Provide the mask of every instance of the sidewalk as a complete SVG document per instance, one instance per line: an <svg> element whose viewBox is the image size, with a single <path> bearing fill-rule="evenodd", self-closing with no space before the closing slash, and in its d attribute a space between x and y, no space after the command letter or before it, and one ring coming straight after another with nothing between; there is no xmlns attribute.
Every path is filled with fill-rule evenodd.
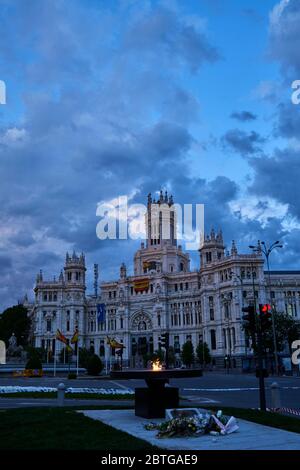
<svg viewBox="0 0 300 470"><path fill-rule="evenodd" d="M101 421L108 425L144 440L160 448L174 450L300 450L300 434L290 432L238 419L239 431L225 436L216 436L206 435L197 437L157 439L156 436L157 431L148 431L144 429L144 424L150 421L140 417L136 417L133 410L85 410L79 412L90 418ZM160 422L163 420L155 419L154 422Z"/></svg>

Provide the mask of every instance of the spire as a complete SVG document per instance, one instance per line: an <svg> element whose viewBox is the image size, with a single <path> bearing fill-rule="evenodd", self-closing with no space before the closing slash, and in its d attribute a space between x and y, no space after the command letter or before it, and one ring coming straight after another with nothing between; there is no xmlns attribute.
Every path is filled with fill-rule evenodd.
<svg viewBox="0 0 300 470"><path fill-rule="evenodd" d="M126 266L124 262L123 261L120 267L120 277L121 279L125 279L127 274Z"/></svg>
<svg viewBox="0 0 300 470"><path fill-rule="evenodd" d="M63 283L64 281L64 277L62 269L59 276L59 282Z"/></svg>
<svg viewBox="0 0 300 470"><path fill-rule="evenodd" d="M161 189L160 192L159 202L162 203L164 198L163 197L163 192Z"/></svg>
<svg viewBox="0 0 300 470"><path fill-rule="evenodd" d="M152 201L152 197L150 192L148 195L148 199L147 203L148 201L148 206L151 205Z"/></svg>
<svg viewBox="0 0 300 470"><path fill-rule="evenodd" d="M232 240L231 253L232 257L233 256L237 255L238 251L237 253L237 248L234 240Z"/></svg>
<svg viewBox="0 0 300 470"><path fill-rule="evenodd" d="M173 197L174 196L170 195L169 200L169 205L173 205Z"/></svg>
<svg viewBox="0 0 300 470"><path fill-rule="evenodd" d="M211 240L215 240L215 231L213 227L211 230L211 234L210 237L211 235Z"/></svg>
<svg viewBox="0 0 300 470"><path fill-rule="evenodd" d="M165 191L165 195L164 200L165 203L168 203L168 195L167 191Z"/></svg>

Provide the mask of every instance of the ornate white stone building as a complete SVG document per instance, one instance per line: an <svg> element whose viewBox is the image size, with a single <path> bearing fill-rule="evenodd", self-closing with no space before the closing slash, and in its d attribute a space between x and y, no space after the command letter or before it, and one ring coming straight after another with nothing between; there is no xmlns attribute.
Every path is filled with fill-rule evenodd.
<svg viewBox="0 0 300 470"><path fill-rule="evenodd" d="M28 305L33 321L33 338L35 346L54 350L57 328L70 339L77 326L79 331L79 346L92 347L104 360L111 357L111 349L106 343L107 335L115 338L126 346L123 357L125 363L138 367L142 365L142 354L158 350L159 335L169 331L170 343L174 348L178 363L180 365L180 351L184 342L191 340L195 348L202 339L208 343L216 367L224 367L224 356L230 356L231 367L240 367L242 359L252 354L245 341L245 336L242 326L242 307L253 301L254 293L259 303L269 302L270 296L278 311L286 311L296 319L300 313L300 271L271 271L271 289L268 285L262 253L250 254L239 254L234 241L229 252L225 250L222 233L213 231L206 236L200 252L200 268L194 271L190 271L188 254L183 252L175 237L176 225L172 210L173 199L161 193L157 202L148 195L148 211L146 215L147 239L134 256L134 274L129 276L125 265L121 263L119 279L101 283L99 296L87 295L85 278L86 268L84 255L67 254L64 269L57 280L49 281L43 278L42 271L38 274L35 287L35 302ZM170 237L166 240L161 238L161 216L158 225L152 221L150 207L155 203L158 209L165 203L171 208L170 227ZM106 306L106 322L97 322L97 306L100 302Z"/></svg>

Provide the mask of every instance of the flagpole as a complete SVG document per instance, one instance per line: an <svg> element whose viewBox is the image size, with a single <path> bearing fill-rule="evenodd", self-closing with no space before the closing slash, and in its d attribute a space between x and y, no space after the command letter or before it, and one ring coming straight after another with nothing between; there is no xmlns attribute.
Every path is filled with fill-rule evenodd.
<svg viewBox="0 0 300 470"><path fill-rule="evenodd" d="M54 339L54 349L55 347L54 356L54 378L56 375L56 356L57 352L56 343L56 339Z"/></svg>
<svg viewBox="0 0 300 470"><path fill-rule="evenodd" d="M77 341L77 377L78 377L79 361L79 338Z"/></svg>

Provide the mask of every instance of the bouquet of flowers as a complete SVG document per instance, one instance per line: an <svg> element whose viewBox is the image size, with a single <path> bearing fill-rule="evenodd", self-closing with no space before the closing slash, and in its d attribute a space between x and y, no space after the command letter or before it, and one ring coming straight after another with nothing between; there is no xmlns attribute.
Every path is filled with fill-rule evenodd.
<svg viewBox="0 0 300 470"><path fill-rule="evenodd" d="M198 416L192 417L178 417L158 424L154 423L146 424L144 429L151 430L158 430L157 437L162 438L175 437L194 436L194 437L205 434L220 435L230 434L238 429L237 420L233 417L229 418L223 415L222 411L220 410L215 414L211 413L199 414Z"/></svg>

